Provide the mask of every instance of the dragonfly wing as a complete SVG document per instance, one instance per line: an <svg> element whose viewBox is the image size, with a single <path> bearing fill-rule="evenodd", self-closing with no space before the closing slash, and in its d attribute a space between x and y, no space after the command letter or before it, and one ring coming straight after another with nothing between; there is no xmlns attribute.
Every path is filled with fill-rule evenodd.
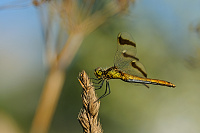
<svg viewBox="0 0 200 133"><path fill-rule="evenodd" d="M123 72L125 72L125 73L141 77L147 77L147 75L144 67L141 62L140 64L138 57L137 59L136 54L136 44L132 37L129 33L125 32L121 32L123 33L119 33L118 36L117 41L118 39L117 47L117 51L115 55L114 63L117 68Z"/></svg>

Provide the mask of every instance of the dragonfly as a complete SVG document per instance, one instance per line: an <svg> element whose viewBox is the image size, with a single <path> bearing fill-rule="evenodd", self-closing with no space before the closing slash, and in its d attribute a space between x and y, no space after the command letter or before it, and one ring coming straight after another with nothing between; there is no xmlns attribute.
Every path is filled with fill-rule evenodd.
<svg viewBox="0 0 200 133"><path fill-rule="evenodd" d="M118 34L117 39L117 50L114 59L114 66L111 67L106 69L102 69L101 67L96 68L94 72L95 77L96 76L95 80L99 81L95 84L100 84L96 90L101 89L105 81L106 83L106 88L105 92L98 100L110 94L111 93L110 89L109 80L112 79L120 79L123 81L131 83L136 83L144 85L148 88L150 87L146 84L149 84L158 85L170 87L176 87L175 84L171 83L167 81L156 79L147 78L147 74L144 67L137 57L136 56L136 44L132 37L129 33L125 32L122 32Z"/></svg>

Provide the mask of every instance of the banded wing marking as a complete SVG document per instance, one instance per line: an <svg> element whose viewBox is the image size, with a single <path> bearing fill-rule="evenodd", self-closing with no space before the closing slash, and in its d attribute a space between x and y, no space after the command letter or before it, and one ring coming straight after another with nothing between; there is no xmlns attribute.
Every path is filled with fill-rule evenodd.
<svg viewBox="0 0 200 133"><path fill-rule="evenodd" d="M147 77L147 74L145 69L143 65L139 61L139 60L136 56L136 44L132 37L129 33L123 32L122 32L118 34L117 41L118 39L117 47L117 51L115 55L114 61L114 65L120 70L125 73L140 77Z"/></svg>

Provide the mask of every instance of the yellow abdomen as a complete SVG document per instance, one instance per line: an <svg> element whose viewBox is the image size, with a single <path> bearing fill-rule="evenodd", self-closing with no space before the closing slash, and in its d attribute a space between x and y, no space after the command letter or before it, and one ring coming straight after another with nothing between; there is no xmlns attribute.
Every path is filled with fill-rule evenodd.
<svg viewBox="0 0 200 133"><path fill-rule="evenodd" d="M155 79L145 78L135 76L127 74L124 74L123 78L122 76L122 80L123 80L127 82L132 82L137 83L148 84L159 85L171 87L177 87L175 85L169 82L162 80Z"/></svg>
<svg viewBox="0 0 200 133"><path fill-rule="evenodd" d="M107 69L105 74L104 77L106 79L120 79L126 82L135 83L148 84L159 85L171 87L176 87L175 85L169 82L162 80L154 79L139 77L132 75L124 73L116 69L114 68L116 67L112 67L108 69Z"/></svg>

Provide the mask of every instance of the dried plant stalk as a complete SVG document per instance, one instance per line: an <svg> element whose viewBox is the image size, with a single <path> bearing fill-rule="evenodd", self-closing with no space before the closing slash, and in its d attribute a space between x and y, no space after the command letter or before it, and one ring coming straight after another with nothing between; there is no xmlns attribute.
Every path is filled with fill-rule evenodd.
<svg viewBox="0 0 200 133"><path fill-rule="evenodd" d="M47 79L46 80L43 92L42 93L43 97L41 97L39 106L36 112L37 115L35 117L33 121L33 124L30 133L44 133L48 132L48 129L50 125L49 121L51 121L52 117L51 117L55 110L62 88L62 84L64 83L65 75L64 71L57 69L57 67L54 67L50 72L50 73ZM56 91L54 90L57 89ZM57 82L54 82L55 81Z"/></svg>
<svg viewBox="0 0 200 133"><path fill-rule="evenodd" d="M48 0L33 0L33 5L38 6L45 2L49 1L49 7L54 7L59 12L54 14L59 16L63 23L60 24L65 27L68 34L68 38L64 46L61 51L52 56L48 56L49 62L49 66L50 70L46 80L36 113L34 117L30 133L44 133L48 132L56 107L66 76L65 75L65 71L68 67L72 61L80 46L85 37L86 36L97 29L98 27L107 22L108 19L112 17L125 11L129 4L129 0L113 0L109 1L106 5L102 7L102 9L95 11L91 10L96 6L94 0L83 1L83 4L79 5L77 0L65 0L60 2L56 1ZM82 123L86 125L82 127L88 127L85 118L88 120L89 128L84 128L84 132L102 132L101 127L99 123L96 119L98 114L99 103L97 102L94 103L95 97L91 103L92 98L91 94L95 95L95 93L90 91L94 91L93 88L87 88L92 86L87 77L80 79L79 79L84 86L86 90L82 96L84 101L84 106L79 116L81 124ZM96 123L91 126L91 122ZM81 75L84 77L84 73ZM86 115L86 117L83 116Z"/></svg>
<svg viewBox="0 0 200 133"><path fill-rule="evenodd" d="M79 76L79 79L78 79L83 89L82 96L81 94L83 104L83 108L80 111L78 117L78 119L83 129L83 132L86 133L103 133L103 131L99 120L98 119L98 115L100 106L100 102L98 100L96 103L97 98L95 92L92 82L89 80L88 76L85 71L82 71Z"/></svg>

